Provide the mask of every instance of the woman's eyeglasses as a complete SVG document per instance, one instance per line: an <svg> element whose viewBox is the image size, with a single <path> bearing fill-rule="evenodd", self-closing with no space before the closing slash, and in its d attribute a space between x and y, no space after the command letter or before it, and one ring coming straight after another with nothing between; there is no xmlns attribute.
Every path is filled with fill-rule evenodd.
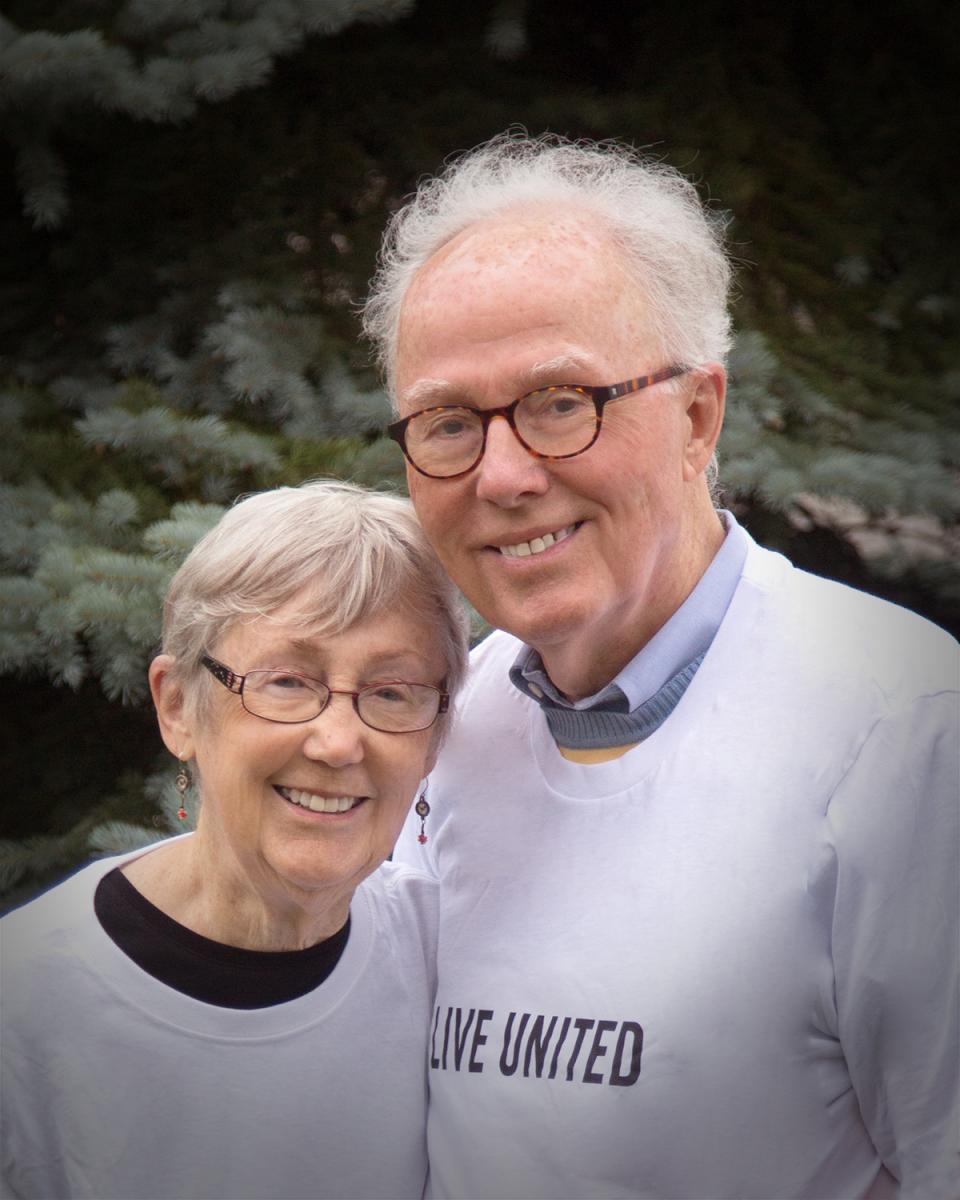
<svg viewBox="0 0 960 1200"><path fill-rule="evenodd" d="M378 731L395 733L414 732L427 729L448 709L449 694L431 685L401 681L382 681L354 691L333 689L316 679L283 669L261 669L239 675L212 657L203 655L200 663L225 687L239 696L246 711L265 720L287 724L305 723L314 719L326 709L333 694L351 695L355 712L367 726Z"/></svg>

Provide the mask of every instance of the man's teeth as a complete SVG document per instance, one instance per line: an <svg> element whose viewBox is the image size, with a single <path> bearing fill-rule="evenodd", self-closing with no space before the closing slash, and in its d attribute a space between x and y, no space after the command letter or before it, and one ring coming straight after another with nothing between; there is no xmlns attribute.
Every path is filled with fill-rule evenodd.
<svg viewBox="0 0 960 1200"><path fill-rule="evenodd" d="M527 542L522 542L511 545L503 545L498 547L501 553L509 557L523 557L537 554L553 545L566 539L575 530L575 525L571 525L552 533L548 533Z"/></svg>
<svg viewBox="0 0 960 1200"><path fill-rule="evenodd" d="M314 812L334 813L347 811L357 804L360 798L355 796L325 797L312 793L291 788L278 787L278 791L287 799Z"/></svg>

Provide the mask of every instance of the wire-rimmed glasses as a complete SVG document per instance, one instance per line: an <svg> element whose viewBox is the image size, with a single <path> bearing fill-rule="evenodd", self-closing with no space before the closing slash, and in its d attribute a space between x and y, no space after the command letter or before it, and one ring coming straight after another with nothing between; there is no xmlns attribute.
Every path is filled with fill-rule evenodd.
<svg viewBox="0 0 960 1200"><path fill-rule="evenodd" d="M657 372L612 385L553 385L532 391L503 406L483 410L463 405L441 405L423 409L387 426L387 434L398 443L411 466L421 474L431 478L455 478L470 472L483 457L490 420L497 416L504 417L523 446L536 457L555 460L571 458L589 449L600 435L605 405L687 372L690 368L676 363Z"/></svg>
<svg viewBox="0 0 960 1200"><path fill-rule="evenodd" d="M223 686L239 696L246 711L265 720L285 724L305 723L314 719L326 709L333 694L351 695L354 709L361 721L369 727L382 732L401 733L422 731L432 726L438 717L448 709L449 695L440 688L425 684L394 680L381 681L354 691L330 688L319 680L282 668L258 669L240 675L209 655L203 655L199 661Z"/></svg>

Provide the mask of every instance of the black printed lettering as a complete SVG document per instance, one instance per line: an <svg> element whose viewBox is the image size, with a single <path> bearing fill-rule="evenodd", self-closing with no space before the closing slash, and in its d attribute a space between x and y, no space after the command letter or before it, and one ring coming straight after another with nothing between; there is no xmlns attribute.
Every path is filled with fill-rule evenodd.
<svg viewBox="0 0 960 1200"><path fill-rule="evenodd" d="M542 1077L544 1065L551 1037L557 1021L557 1016L551 1017L545 1036L543 1033L544 1015L538 1015L534 1021L527 1042L525 1054L523 1075L528 1078L530 1071L531 1059L535 1058L536 1065L535 1074L537 1078Z"/></svg>
<svg viewBox="0 0 960 1200"><path fill-rule="evenodd" d="M439 1023L440 1007L437 1005L436 1010L431 1039L431 1049L430 1064L432 1069L438 1069L440 1064L439 1059L436 1054L435 1041L437 1029Z"/></svg>
<svg viewBox="0 0 960 1200"><path fill-rule="evenodd" d="M482 1031L483 1025L490 1021L494 1015L492 1010L479 1010L471 1050L468 1071L472 1073L481 1073L484 1068L484 1064L476 1061L476 1055L479 1047L486 1044L488 1038Z"/></svg>
<svg viewBox="0 0 960 1200"><path fill-rule="evenodd" d="M622 1025L614 1054L609 1082L611 1086L630 1086L636 1082L640 1074L643 1039L643 1029L638 1023L626 1021ZM628 1036L632 1041L629 1058L629 1070L622 1071Z"/></svg>
<svg viewBox="0 0 960 1200"><path fill-rule="evenodd" d="M453 1012L453 1008L448 1006L445 1025L442 1055L442 1069L447 1070L447 1056L449 1041L451 1019Z"/></svg>
<svg viewBox="0 0 960 1200"><path fill-rule="evenodd" d="M623 1087L634 1085L639 1078L644 1034L639 1023L510 1011L503 1031L499 1067L501 1074L508 1077L519 1075L522 1061L522 1078L574 1081ZM434 1009L429 1048L429 1065L432 1070L449 1069L477 1074L484 1072L483 1049L488 1043L487 1027L496 1017L495 1010L447 1006L444 1012L438 1004ZM571 1048L566 1045L571 1029L577 1031ZM444 1031L440 1035L441 1017Z"/></svg>
<svg viewBox="0 0 960 1200"><path fill-rule="evenodd" d="M458 1007L456 1011L454 1036L455 1068L458 1072L461 1068L462 1057L465 1051L471 1026L475 1016L476 1010L471 1008L461 1035L461 1028L462 1010Z"/></svg>
<svg viewBox="0 0 960 1200"><path fill-rule="evenodd" d="M504 1036L502 1053L500 1059L500 1069L502 1074L509 1076L516 1072L519 1061L520 1046L526 1026L529 1020L530 1013L522 1013L513 1049L513 1059L512 1064L508 1058L511 1034L516 1013L511 1011L508 1018Z"/></svg>
<svg viewBox="0 0 960 1200"><path fill-rule="evenodd" d="M587 1083L602 1084L604 1075L592 1071L598 1058L605 1056L607 1052L607 1047L601 1045L601 1040L604 1034L614 1030L618 1022L606 1020L598 1021L592 1045L589 1053L584 1073L583 1081Z"/></svg>
<svg viewBox="0 0 960 1200"><path fill-rule="evenodd" d="M572 1081L574 1068L581 1049L585 1034L595 1023L594 1019L578 1018L574 1022L574 1027L578 1032L573 1052L567 1066L566 1081Z"/></svg>
<svg viewBox="0 0 960 1200"><path fill-rule="evenodd" d="M571 1023L571 1018L564 1017L561 1028L558 1041L554 1051L549 1073L548 1078L552 1080L556 1077L559 1056Z"/></svg>

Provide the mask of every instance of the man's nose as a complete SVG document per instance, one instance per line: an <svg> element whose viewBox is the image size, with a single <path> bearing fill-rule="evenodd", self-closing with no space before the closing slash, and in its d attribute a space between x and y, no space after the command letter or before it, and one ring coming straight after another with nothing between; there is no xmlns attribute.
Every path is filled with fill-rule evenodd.
<svg viewBox="0 0 960 1200"><path fill-rule="evenodd" d="M484 454L477 468L476 488L478 497L504 507L514 507L533 496L543 494L549 487L550 477L543 460L534 455L523 445L505 417L498 416L491 419L488 426Z"/></svg>

